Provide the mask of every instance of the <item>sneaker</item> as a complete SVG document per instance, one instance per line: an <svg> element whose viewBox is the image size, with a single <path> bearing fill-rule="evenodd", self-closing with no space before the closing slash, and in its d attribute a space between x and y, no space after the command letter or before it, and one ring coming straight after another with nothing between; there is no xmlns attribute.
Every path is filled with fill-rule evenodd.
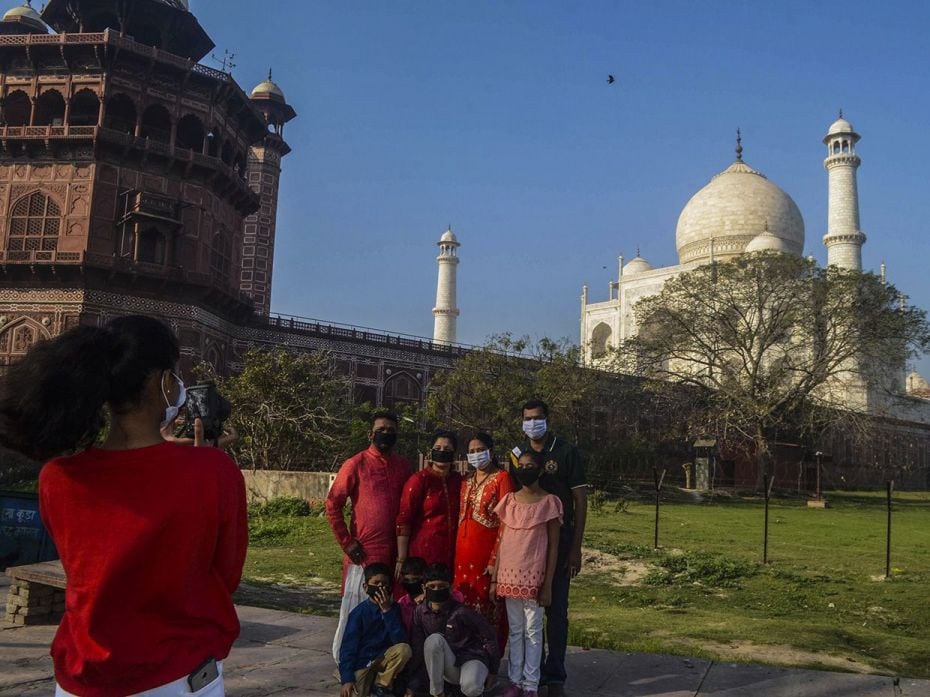
<svg viewBox="0 0 930 697"><path fill-rule="evenodd" d="M525 693L519 685L511 684L503 693L501 697L524 697Z"/></svg>
<svg viewBox="0 0 930 697"><path fill-rule="evenodd" d="M389 688L384 687L379 685L373 685L370 692L371 697L394 697L393 691Z"/></svg>

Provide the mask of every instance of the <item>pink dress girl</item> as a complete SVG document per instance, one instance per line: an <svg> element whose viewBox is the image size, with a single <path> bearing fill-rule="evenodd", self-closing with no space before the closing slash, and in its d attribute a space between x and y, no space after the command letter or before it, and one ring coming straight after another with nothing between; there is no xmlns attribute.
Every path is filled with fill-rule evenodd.
<svg viewBox="0 0 930 697"><path fill-rule="evenodd" d="M505 599L509 628L509 644L510 648L509 675L512 687L520 688L515 693L535 695L539 682L542 647L544 607L550 600L541 598L547 579L547 557L549 549L549 522L555 520L561 524L563 512L561 502L557 496L548 493L534 502L520 502L513 493L508 493L495 508L502 524L497 560L496 595Z"/></svg>

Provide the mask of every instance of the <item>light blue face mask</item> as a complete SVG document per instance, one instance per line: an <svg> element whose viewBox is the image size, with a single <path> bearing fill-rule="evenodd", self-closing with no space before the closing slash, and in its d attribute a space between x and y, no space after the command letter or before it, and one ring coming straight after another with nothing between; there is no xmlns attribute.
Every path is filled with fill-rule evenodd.
<svg viewBox="0 0 930 697"><path fill-rule="evenodd" d="M530 439L536 441L541 440L548 430L547 421L546 417L541 419L528 419L523 421L523 431Z"/></svg>
<svg viewBox="0 0 930 697"><path fill-rule="evenodd" d="M171 372L172 377L177 381L179 392L176 404L172 405L168 399L164 384L164 380L162 380L162 392L167 406L165 410L165 417L160 426L163 429L174 421L177 417L180 409L184 404L186 400L186 388L182 380L175 374Z"/></svg>
<svg viewBox="0 0 930 697"><path fill-rule="evenodd" d="M491 454L489 450L485 450L474 453L468 453L467 456L468 462L470 466L479 470L485 470L491 461Z"/></svg>

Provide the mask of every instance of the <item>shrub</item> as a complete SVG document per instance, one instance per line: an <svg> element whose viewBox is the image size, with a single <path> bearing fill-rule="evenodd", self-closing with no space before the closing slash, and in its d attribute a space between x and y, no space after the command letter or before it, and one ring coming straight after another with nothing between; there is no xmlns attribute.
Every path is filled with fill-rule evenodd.
<svg viewBox="0 0 930 697"><path fill-rule="evenodd" d="M285 497L274 498L264 503L252 505L249 512L254 516L275 518L276 517L297 517L308 516L312 513L310 504L303 499L296 497Z"/></svg>
<svg viewBox="0 0 930 697"><path fill-rule="evenodd" d="M298 533L297 522L293 517L278 517L276 518L252 518L249 523L249 538L250 544L282 544Z"/></svg>
<svg viewBox="0 0 930 697"><path fill-rule="evenodd" d="M741 560L735 560L719 555L700 553L686 553L675 555L669 555L658 561L658 567L650 572L644 580L645 584L657 586L688 585L697 584L721 588L739 588L740 579L752 576L757 572L757 568L753 563Z"/></svg>

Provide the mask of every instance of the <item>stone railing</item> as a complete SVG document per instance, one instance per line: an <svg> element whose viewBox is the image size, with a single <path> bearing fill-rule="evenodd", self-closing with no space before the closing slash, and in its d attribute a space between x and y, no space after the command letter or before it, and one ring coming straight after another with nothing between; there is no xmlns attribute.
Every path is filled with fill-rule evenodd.
<svg viewBox="0 0 930 697"><path fill-rule="evenodd" d="M28 251L0 251L0 263L56 263L79 264L84 263L84 251L73 252L38 250L30 250Z"/></svg>
<svg viewBox="0 0 930 697"><path fill-rule="evenodd" d="M78 138L82 139L93 138L96 134L97 126L76 126L64 125L62 126L6 126L0 127L0 139L8 139L12 138L23 139Z"/></svg>
<svg viewBox="0 0 930 697"><path fill-rule="evenodd" d="M257 315L252 318L252 324L260 328L307 332L315 336L338 339L345 339L382 345L388 347L462 356L475 348L464 345L450 345L437 343L427 338L389 333L369 328L322 322L305 318L282 315L261 316Z"/></svg>

